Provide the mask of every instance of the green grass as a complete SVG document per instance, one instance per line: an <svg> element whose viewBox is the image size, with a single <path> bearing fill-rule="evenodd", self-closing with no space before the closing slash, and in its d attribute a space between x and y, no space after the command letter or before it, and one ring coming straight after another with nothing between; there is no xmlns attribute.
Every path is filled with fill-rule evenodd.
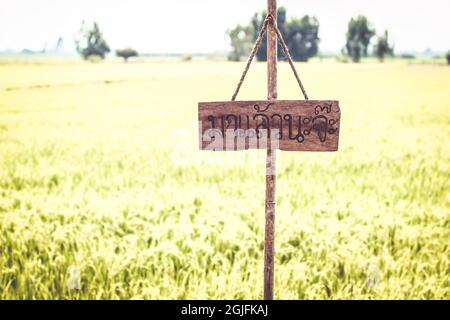
<svg viewBox="0 0 450 320"><path fill-rule="evenodd" d="M244 65L236 63L204 62L180 63L174 62L108 63L44 62L38 64L0 63L0 299L7 299L135 298L156 299L257 299L262 297L264 222L265 151L214 153L197 151L197 101L229 100ZM450 133L450 68L439 66L409 66L403 63L341 64L318 61L297 66L311 99L339 99L342 111L340 150L336 153L300 153L278 152L276 234L275 297L281 299L449 299L450 251L450 152L448 140ZM265 64L254 64L239 99L264 99L266 87ZM287 64L279 65L279 98L302 98ZM72 265L80 271L80 290L68 288Z"/></svg>

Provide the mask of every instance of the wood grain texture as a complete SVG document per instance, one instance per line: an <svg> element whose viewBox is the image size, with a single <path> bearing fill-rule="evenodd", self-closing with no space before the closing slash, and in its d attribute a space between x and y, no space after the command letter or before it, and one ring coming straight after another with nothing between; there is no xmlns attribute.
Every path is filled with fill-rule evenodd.
<svg viewBox="0 0 450 320"><path fill-rule="evenodd" d="M267 147L266 164L266 186L265 209L265 237L264 260L264 300L272 300L274 296L275 239L275 209L276 205L275 201L276 193L276 147L269 144ZM268 91L267 100L272 101L277 100L277 35L274 28L274 23L277 19L277 4L276 0L268 0L267 3L268 14L272 16L273 20L268 24L267 37L267 45Z"/></svg>
<svg viewBox="0 0 450 320"><path fill-rule="evenodd" d="M226 151L253 149L279 149L289 151L338 151L340 116L340 110L338 101L330 100L271 100L265 101L203 102L199 102L199 140L201 150Z"/></svg>

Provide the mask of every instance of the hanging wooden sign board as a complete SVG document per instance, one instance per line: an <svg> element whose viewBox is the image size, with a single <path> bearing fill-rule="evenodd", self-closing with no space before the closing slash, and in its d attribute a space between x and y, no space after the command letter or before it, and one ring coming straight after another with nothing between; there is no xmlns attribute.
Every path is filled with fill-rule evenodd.
<svg viewBox="0 0 450 320"><path fill-rule="evenodd" d="M199 102L199 144L201 150L220 151L231 151L251 149L265 149L269 148L290 151L334 151L338 149L340 114L338 101L328 100L274 100L270 101L240 101L218 102Z"/></svg>
<svg viewBox="0 0 450 320"><path fill-rule="evenodd" d="M200 102L198 106L199 110L199 144L200 150L222 151L230 151L252 149L266 149L267 154L266 167L264 264L264 299L269 300L274 299L275 237L275 218L276 154L276 149L291 151L337 151L338 147L340 124L340 110L338 101L332 100L310 100L297 72L288 48L277 25L277 7L276 0L267 0L267 16L264 21L232 98L227 102ZM235 101L247 73L266 32L267 32L267 62L268 66L267 89L268 101ZM277 47L278 41L282 49L303 94L305 100L277 100Z"/></svg>

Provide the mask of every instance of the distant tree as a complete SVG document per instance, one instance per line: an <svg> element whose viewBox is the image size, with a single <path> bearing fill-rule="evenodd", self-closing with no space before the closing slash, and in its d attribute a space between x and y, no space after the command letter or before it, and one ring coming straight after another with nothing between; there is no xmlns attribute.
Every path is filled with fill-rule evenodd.
<svg viewBox="0 0 450 320"><path fill-rule="evenodd" d="M116 50L116 55L119 57L123 58L125 62L128 62L128 60L130 57L134 57L138 56L138 52L135 50L131 48L123 48L125 49L120 49Z"/></svg>
<svg viewBox="0 0 450 320"><path fill-rule="evenodd" d="M257 38L262 27L262 25L267 14L267 11L263 11L261 14L255 13L251 20L251 24L253 31L253 40L252 42L256 41ZM264 37L256 54L256 57L258 61L267 61L267 41L266 37Z"/></svg>
<svg viewBox="0 0 450 320"><path fill-rule="evenodd" d="M59 37L56 44L55 51L57 51L57 52L61 50L63 46L64 42L64 39L61 37Z"/></svg>
<svg viewBox="0 0 450 320"><path fill-rule="evenodd" d="M352 58L353 62L359 62L362 56L367 56L368 46L372 37L375 33L371 27L366 17L361 15L351 19L348 24L348 30L346 36L345 53Z"/></svg>
<svg viewBox="0 0 450 320"><path fill-rule="evenodd" d="M264 20L267 15L267 11L263 11L259 14L256 12L251 21L251 24L253 28L253 43L256 39L264 22ZM284 7L280 7L277 11L277 25L284 39L286 39L287 33L286 17L287 17L286 9ZM264 37L261 43L258 51L256 55L258 61L267 61L267 37ZM283 60L284 56L280 45L278 45L278 58Z"/></svg>
<svg viewBox="0 0 450 320"><path fill-rule="evenodd" d="M386 55L393 56L394 52L393 45L392 47L389 43L388 31L386 29L384 35L385 36L379 36L377 37L377 41L375 45L374 52L376 56L382 63Z"/></svg>
<svg viewBox="0 0 450 320"><path fill-rule="evenodd" d="M228 56L228 60L233 61L240 61L243 57L245 58L250 52L252 48L253 43L252 38L253 40L253 30L252 25L243 26L238 24L234 29L228 30L227 33L230 39L232 50Z"/></svg>
<svg viewBox="0 0 450 320"><path fill-rule="evenodd" d="M277 11L277 25L283 38L287 43L288 39L288 29L287 12L285 8L284 7L280 7ZM285 59L285 57L282 49L280 44L278 43L277 53L278 57L278 59Z"/></svg>
<svg viewBox="0 0 450 320"><path fill-rule="evenodd" d="M99 28L98 24L95 21L92 28L87 28L83 20L79 38L75 41L77 52L85 59L95 56L99 57L104 60L105 55L111 51Z"/></svg>
<svg viewBox="0 0 450 320"><path fill-rule="evenodd" d="M400 58L405 59L412 60L416 58L415 55L408 53L403 53L405 54L401 54L400 57Z"/></svg>
<svg viewBox="0 0 450 320"><path fill-rule="evenodd" d="M450 50L449 50L446 55L447 63L450 64Z"/></svg>
<svg viewBox="0 0 450 320"><path fill-rule="evenodd" d="M193 58L191 54L186 54L182 56L181 59L182 62L188 62L192 61Z"/></svg>
<svg viewBox="0 0 450 320"><path fill-rule="evenodd" d="M306 15L300 19L292 19L287 25L287 34L286 41L288 45L291 54L294 60L299 61L307 61L311 57L317 55L318 51L318 45L319 39L318 35L319 27L319 23L316 18Z"/></svg>
<svg viewBox="0 0 450 320"><path fill-rule="evenodd" d="M307 61L310 57L315 56L318 52L318 44L319 40L318 35L319 27L319 23L316 18L308 16L307 15L300 19L296 18L289 20L287 18L287 10L283 7L279 7L277 14L277 25L285 41L288 46L294 60L301 61ZM252 18L251 23L253 30L253 41L255 41L258 35L267 14L264 10L261 14L256 13ZM267 41L266 36L261 43L260 47L257 53L257 59L260 61L267 61ZM280 45L278 45L278 59L284 59L285 57Z"/></svg>

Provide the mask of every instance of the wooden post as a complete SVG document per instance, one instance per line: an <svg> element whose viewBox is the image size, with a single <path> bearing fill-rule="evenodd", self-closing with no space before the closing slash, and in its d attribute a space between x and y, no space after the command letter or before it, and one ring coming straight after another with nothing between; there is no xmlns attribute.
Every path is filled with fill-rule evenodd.
<svg viewBox="0 0 450 320"><path fill-rule="evenodd" d="M266 168L266 188L265 211L265 239L264 262L264 300L273 300L274 294L274 249L275 211L276 161L276 150L269 144L267 149ZM276 0L268 0L268 14L272 16L274 20L268 24L267 37L267 51L268 73L268 100L277 100L277 36L273 24L277 18L277 5Z"/></svg>
<svg viewBox="0 0 450 320"><path fill-rule="evenodd" d="M276 196L276 149L291 151L337 151L340 131L340 113L339 101L333 100L309 100L296 70L287 46L280 32L276 27L277 15L277 5L276 0L267 0L268 16L264 22L246 66L231 101L199 102L199 146L201 150L220 151L232 151L267 148L266 169L265 220L264 265L264 300L274 300L275 220ZM268 99L263 101L236 101L236 97L245 78L246 74L263 38L265 31L267 35ZM277 53L278 39L286 56L306 100L277 100ZM268 130L265 141L268 145L260 144L261 135L257 134L261 127ZM293 119L298 119L297 135L292 137L292 129ZM271 128L271 119L279 119L273 132ZM242 117L247 118L247 123L241 121ZM265 121L261 122L257 117L262 117ZM284 123L283 119L288 119L288 124ZM225 127L225 118L228 123ZM245 138L239 140L235 137ZM256 138L256 143L251 137Z"/></svg>

